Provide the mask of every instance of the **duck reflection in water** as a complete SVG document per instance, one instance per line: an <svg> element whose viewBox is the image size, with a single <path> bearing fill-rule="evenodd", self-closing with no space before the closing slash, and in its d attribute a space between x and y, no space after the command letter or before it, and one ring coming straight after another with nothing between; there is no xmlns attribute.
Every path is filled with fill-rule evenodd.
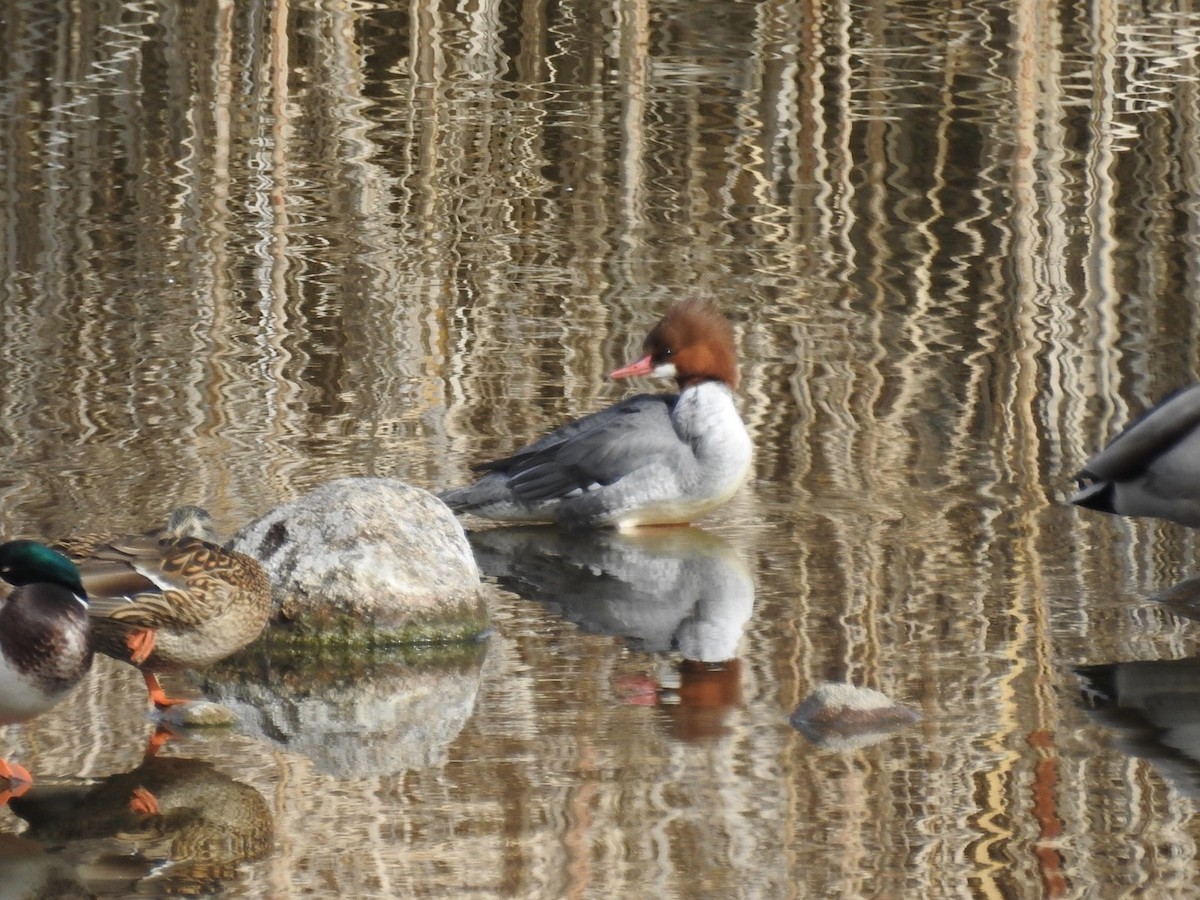
<svg viewBox="0 0 1200 900"><path fill-rule="evenodd" d="M23 838L44 844L69 844L64 852L102 879L123 881L130 890L196 894L220 891L222 884L235 877L237 864L265 857L273 845L273 822L266 800L256 789L230 777L206 761L175 757L148 756L138 768L96 781L37 785L24 796L10 801L11 810L30 825Z"/></svg>
<svg viewBox="0 0 1200 900"><path fill-rule="evenodd" d="M540 527L493 528L468 534L480 571L522 598L537 601L588 633L621 636L631 649L657 655L679 652L683 659L663 666L657 675L625 679L616 687L628 703L658 706L670 716L672 732L681 739L702 739L721 733L730 710L740 706L740 663L736 657L741 636L754 608L755 591L751 572L737 553L724 539L695 527L681 527L573 534Z"/></svg>
<svg viewBox="0 0 1200 900"><path fill-rule="evenodd" d="M39 900L43 898L58 900L81 900L94 898L98 895L85 884L77 866L66 860L56 848L46 848L39 843L14 834L0 834L0 870L3 874L3 884L0 888L0 897L24 900Z"/></svg>
<svg viewBox="0 0 1200 900"><path fill-rule="evenodd" d="M1083 701L1092 717L1116 735L1119 749L1131 756L1147 760L1181 791L1190 797L1200 799L1200 657L1182 659L1138 661L1078 667L1076 671L1081 678Z"/></svg>

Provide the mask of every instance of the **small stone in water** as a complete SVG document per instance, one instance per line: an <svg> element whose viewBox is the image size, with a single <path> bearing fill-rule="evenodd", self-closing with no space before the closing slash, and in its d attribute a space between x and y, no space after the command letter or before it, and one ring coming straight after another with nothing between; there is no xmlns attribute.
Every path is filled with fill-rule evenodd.
<svg viewBox="0 0 1200 900"><path fill-rule="evenodd" d="M158 718L163 724L187 727L220 727L231 726L237 722L237 716L225 706L204 699L172 706L160 712Z"/></svg>
<svg viewBox="0 0 1200 900"><path fill-rule="evenodd" d="M806 732L815 731L824 733L857 734L866 732L890 730L916 720L919 716L916 712L894 702L882 692L845 683L828 682L820 685L792 713L789 720L793 727Z"/></svg>

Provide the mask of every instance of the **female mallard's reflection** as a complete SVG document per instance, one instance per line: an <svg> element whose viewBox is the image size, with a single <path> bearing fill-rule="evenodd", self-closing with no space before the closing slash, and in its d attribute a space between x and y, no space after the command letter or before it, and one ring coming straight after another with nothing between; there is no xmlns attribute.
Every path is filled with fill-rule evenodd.
<svg viewBox="0 0 1200 900"><path fill-rule="evenodd" d="M234 876L237 864L265 857L273 843L273 821L265 798L255 788L237 781L205 761L174 757L149 757L137 769L80 784L36 785L28 794L9 803L14 813L30 824L23 837L40 843L69 844L65 855L90 863L89 870L112 869L106 862L115 853L124 855L123 876L138 883L139 890L152 887L172 893L218 891L222 882ZM130 858L138 862L131 873Z"/></svg>
<svg viewBox="0 0 1200 900"><path fill-rule="evenodd" d="M1200 657L1178 659L1124 662L1080 667L1076 670L1082 680L1084 701L1094 718L1117 735L1120 749L1130 755L1148 760L1181 790L1194 798L1200 798Z"/></svg>
<svg viewBox="0 0 1200 900"><path fill-rule="evenodd" d="M474 709L486 647L480 644L449 645L397 653L331 650L301 653L285 643L277 648L269 642L255 646L207 671L201 687L207 697L234 711L240 721L239 730L310 758L319 772L340 777L360 777L398 772L440 762Z"/></svg>
<svg viewBox="0 0 1200 900"><path fill-rule="evenodd" d="M57 900L72 900L95 897L96 893L83 882L77 868L58 852L49 852L40 843L12 834L0 834L0 872L4 873L0 881L0 900L36 900L40 898L53 898Z"/></svg>
<svg viewBox="0 0 1200 900"><path fill-rule="evenodd" d="M676 650L689 660L716 664L733 658L754 604L754 583L748 568L730 545L718 536L693 527L644 529L638 531L571 534L535 527L489 529L468 534L480 571L496 579L501 586L526 599L538 600L585 631L623 636L634 649L655 653Z"/></svg>

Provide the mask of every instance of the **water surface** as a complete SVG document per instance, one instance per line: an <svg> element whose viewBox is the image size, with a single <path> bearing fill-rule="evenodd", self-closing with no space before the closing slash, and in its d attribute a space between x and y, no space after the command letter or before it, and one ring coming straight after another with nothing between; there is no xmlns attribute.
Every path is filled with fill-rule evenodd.
<svg viewBox="0 0 1200 900"><path fill-rule="evenodd" d="M493 563L491 640L440 668L415 659L329 676L308 691L291 670L211 677L207 689L253 696L238 733L178 737L163 749L181 779L210 778L209 796L260 794L272 839L262 847L257 824L209 870L184 866L185 849L142 844L144 868L99 876L82 863L126 845L42 838L9 810L0 815L10 845L106 895L132 893L155 859L176 859L158 886L200 885L235 896L728 897L1196 896L1196 751L1188 742L1197 625L1153 597L1197 572L1194 537L1176 526L1119 521L1064 506L1074 471L1142 407L1196 376L1200 173L1196 12L1160 4L970 4L634 3L75 3L0 3L0 523L6 536L148 527L181 502L205 503L229 532L281 501L338 475L392 475L435 490L466 479L470 465L625 395L604 373L635 356L645 332L676 297L706 296L730 313L743 359L742 407L757 449L751 484L692 533L580 547L510 535L476 548ZM137 673L106 659L58 713L0 733L0 747L48 782L137 772L150 726ZM788 725L790 710L828 678L871 686L923 713L919 724L857 747L816 745ZM1121 690L1119 715L1097 686Z"/></svg>

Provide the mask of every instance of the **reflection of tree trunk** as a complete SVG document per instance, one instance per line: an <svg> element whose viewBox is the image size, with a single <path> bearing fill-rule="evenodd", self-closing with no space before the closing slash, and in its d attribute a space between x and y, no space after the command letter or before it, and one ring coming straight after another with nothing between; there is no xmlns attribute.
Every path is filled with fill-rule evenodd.
<svg viewBox="0 0 1200 900"><path fill-rule="evenodd" d="M1034 848L1043 885L1044 896L1054 898L1066 895L1068 884L1064 871L1062 854L1054 846L1062 836L1063 824L1058 814L1058 794L1059 784L1057 755L1054 745L1053 733L1047 730L1040 730L1029 735L1029 745L1037 751L1033 792L1033 814L1039 829L1039 839Z"/></svg>
<svg viewBox="0 0 1200 900"><path fill-rule="evenodd" d="M285 446L290 438L305 431L304 411L293 407L298 388L292 365L292 355L288 348L296 346L296 330L303 325L290 314L296 305L291 296L289 274L291 257L288 200L292 192L290 173L292 127L289 87L289 26L290 6L288 0L276 0L270 11L271 165L270 203L265 213L270 216L270 244L265 250L269 274L264 280L271 292L263 300L263 308L267 318L265 342L269 349L273 399L271 408L263 411L273 420L267 436L278 445L270 455L283 470L274 473L285 490L288 483L286 471L291 468Z"/></svg>
<svg viewBox="0 0 1200 900"><path fill-rule="evenodd" d="M440 152L449 152L451 148L441 146L443 137L442 80L443 63L441 41L442 28L436 3L421 3L418 8L416 26L413 30L412 73L412 99L414 107L423 111L417 130L418 153L416 161L417 169L411 182L416 186L411 199L416 203L412 217L424 231L421 235L421 274L430 286L445 287L444 258L439 254L428 252L438 245L443 223L439 208L440 197L437 190Z"/></svg>
<svg viewBox="0 0 1200 900"><path fill-rule="evenodd" d="M1087 342L1095 351L1085 368L1064 367L1062 374L1070 405L1065 426L1071 429L1075 440L1085 447L1102 445L1129 413L1120 382L1121 294L1116 275L1114 253L1117 243L1114 198L1118 186L1114 178L1117 97L1115 88L1117 29L1121 13L1115 0L1097 0L1093 8L1092 23L1093 137L1085 163L1088 174L1086 208L1090 237L1083 273L1085 293L1080 302L1087 314L1080 319ZM1080 401L1097 396L1103 402L1098 406Z"/></svg>
<svg viewBox="0 0 1200 900"><path fill-rule="evenodd" d="M212 89L212 143L199 140L190 161L193 166L191 192L204 215L195 225L203 228L204 239L198 243L209 272L194 286L199 305L209 316L207 336L197 327L196 338L209 344L212 353L197 347L196 360L208 375L196 382L204 386L195 408L203 420L195 433L205 461L200 468L213 478L212 493L222 497L230 487L227 469L219 462L229 454L228 413L224 400L238 376L229 366L237 329L236 298L231 290L230 230L230 202L233 178L231 168L233 135L230 122L234 114L236 69L235 62L234 0L221 0L217 5L213 40ZM209 502L207 489L187 502ZM206 163L212 169L207 185L202 178ZM206 118L203 108L197 111L201 122ZM207 147L208 158L196 158Z"/></svg>
<svg viewBox="0 0 1200 900"><path fill-rule="evenodd" d="M620 5L622 14L619 20L621 77L620 81L622 114L621 119L622 154L620 177L619 204L623 231L633 243L644 242L647 236L643 205L643 184L646 174L646 137L645 133L649 68L652 62L649 55L648 10L645 0L630 0Z"/></svg>

